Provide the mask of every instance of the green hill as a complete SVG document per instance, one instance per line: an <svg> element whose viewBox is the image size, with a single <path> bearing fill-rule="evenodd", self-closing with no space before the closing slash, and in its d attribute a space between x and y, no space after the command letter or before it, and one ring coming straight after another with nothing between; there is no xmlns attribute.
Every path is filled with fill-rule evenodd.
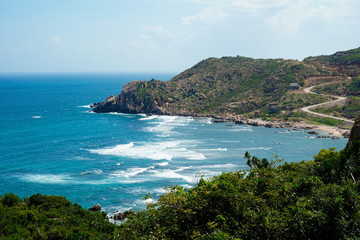
<svg viewBox="0 0 360 240"><path fill-rule="evenodd" d="M168 82L162 82L157 80L145 81L134 81L125 85L123 91L116 97L110 96L106 101L94 104L93 112L112 112L178 115L207 116L236 116L240 115L257 116L278 113L282 111L289 112L305 106L327 101L326 97L307 94L291 90L290 84L294 83L304 87L305 79L312 77L324 77L328 79L336 78L345 81L348 77L359 73L360 66L358 61L359 49L356 49L328 56L310 57L302 61L278 59L255 59L243 57L233 57L211 58L202 61L176 76Z"/></svg>

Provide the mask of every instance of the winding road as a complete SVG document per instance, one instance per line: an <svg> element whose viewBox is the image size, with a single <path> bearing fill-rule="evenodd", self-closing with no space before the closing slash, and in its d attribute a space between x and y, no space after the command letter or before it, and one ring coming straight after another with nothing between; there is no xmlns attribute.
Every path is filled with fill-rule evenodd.
<svg viewBox="0 0 360 240"><path fill-rule="evenodd" d="M301 110L307 113L317 116L321 117L325 117L332 118L332 119L344 121L344 122L353 124L355 122L349 119L343 118L342 118L324 114L318 113L310 110L319 107L321 107L331 105L336 105L339 103L344 102L346 101L346 97L343 97L332 95L319 94L321 95L336 98L336 100L329 101L324 103L317 104L301 108ZM316 94L318 93L316 93L311 91L313 88L318 86L330 84L331 83L324 83L326 84L322 84L314 86L309 87L304 89L303 91L307 93Z"/></svg>

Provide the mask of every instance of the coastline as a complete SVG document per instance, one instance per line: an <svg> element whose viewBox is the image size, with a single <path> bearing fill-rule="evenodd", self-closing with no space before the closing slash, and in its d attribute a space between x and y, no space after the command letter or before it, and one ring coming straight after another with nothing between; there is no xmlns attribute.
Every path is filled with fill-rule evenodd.
<svg viewBox="0 0 360 240"><path fill-rule="evenodd" d="M269 121L264 120L260 118L248 118L244 116L240 115L224 115L226 116L211 114L203 114L195 113L191 114L181 113L162 114L142 113L136 113L139 114L144 114L149 116L154 115L160 115L179 116L199 118L211 118L211 121L216 123L225 122L230 122L241 125L260 126L268 128L287 128L295 130L309 130L308 134L313 135L318 135L317 138L330 138L337 139L340 137L349 138L350 134L350 129L345 129L338 127L323 125L311 124L307 123L302 120L294 121L287 121L283 119L273 119ZM92 109L88 112L94 112ZM121 113L120 111L116 113Z"/></svg>
<svg viewBox="0 0 360 240"><path fill-rule="evenodd" d="M337 137L341 137L348 138L350 134L350 129L343 129L339 127L330 126L324 125L319 125L306 123L302 120L294 122L294 121L289 122L282 119L275 119L268 121L258 118L247 118L243 116L236 116L230 115L226 116L212 115L203 115L195 114L191 117L211 117L213 122L233 122L240 125L261 126L269 128L291 128L297 130L313 130L308 134L319 135L327 135L333 137L333 139L337 139Z"/></svg>

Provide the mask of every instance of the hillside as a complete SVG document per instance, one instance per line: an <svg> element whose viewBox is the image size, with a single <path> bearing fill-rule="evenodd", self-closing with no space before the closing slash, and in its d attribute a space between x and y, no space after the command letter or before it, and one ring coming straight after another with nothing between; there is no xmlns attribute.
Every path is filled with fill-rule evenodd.
<svg viewBox="0 0 360 240"><path fill-rule="evenodd" d="M325 68L333 71L332 75L341 74L345 74L350 77L354 77L360 75L360 48L355 48L357 49L353 49L346 51L339 51L334 54L330 55L323 55L315 57L309 57L304 59L303 62L309 64L316 66L320 68Z"/></svg>
<svg viewBox="0 0 360 240"><path fill-rule="evenodd" d="M257 116L264 116L281 112L291 112L302 107L330 100L324 97L291 90L290 83L297 83L300 87L310 82L306 79L318 79L343 81L360 72L360 68L358 56L360 50L356 49L345 52L341 52L330 56L308 57L304 61L277 59L255 59L243 57L233 57L211 58L202 61L176 76L168 82L162 82L157 80L145 81L133 81L124 86L123 91L116 98L112 95L104 102L96 103L92 106L94 112L113 112L159 114L176 115L209 116L233 116L246 115L250 117Z"/></svg>

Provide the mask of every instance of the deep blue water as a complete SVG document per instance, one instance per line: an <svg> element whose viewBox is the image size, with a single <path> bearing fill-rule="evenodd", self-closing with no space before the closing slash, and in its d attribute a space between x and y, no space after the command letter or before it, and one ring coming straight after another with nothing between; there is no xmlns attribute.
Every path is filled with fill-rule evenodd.
<svg viewBox="0 0 360 240"><path fill-rule="evenodd" d="M233 171L247 168L243 155L247 150L253 155L270 158L275 153L289 162L294 161L309 160L323 148L335 147L339 150L346 145L347 139L336 140L311 138L302 131L297 132L284 129L271 129L260 127L241 126L228 123L211 123L210 119L196 119L188 117L131 115L125 114L99 114L89 113L88 105L104 100L108 95L120 93L123 85L132 80L148 80L152 79L169 80L174 74L28 74L4 75L0 76L0 97L1 101L0 122L0 195L13 192L23 197L38 193L45 194L62 195L86 208L98 203L107 211L135 209L144 208L145 202L141 196L151 191L155 197L164 192L163 187L177 184L188 187L194 186L200 175L208 177L228 171Z"/></svg>

